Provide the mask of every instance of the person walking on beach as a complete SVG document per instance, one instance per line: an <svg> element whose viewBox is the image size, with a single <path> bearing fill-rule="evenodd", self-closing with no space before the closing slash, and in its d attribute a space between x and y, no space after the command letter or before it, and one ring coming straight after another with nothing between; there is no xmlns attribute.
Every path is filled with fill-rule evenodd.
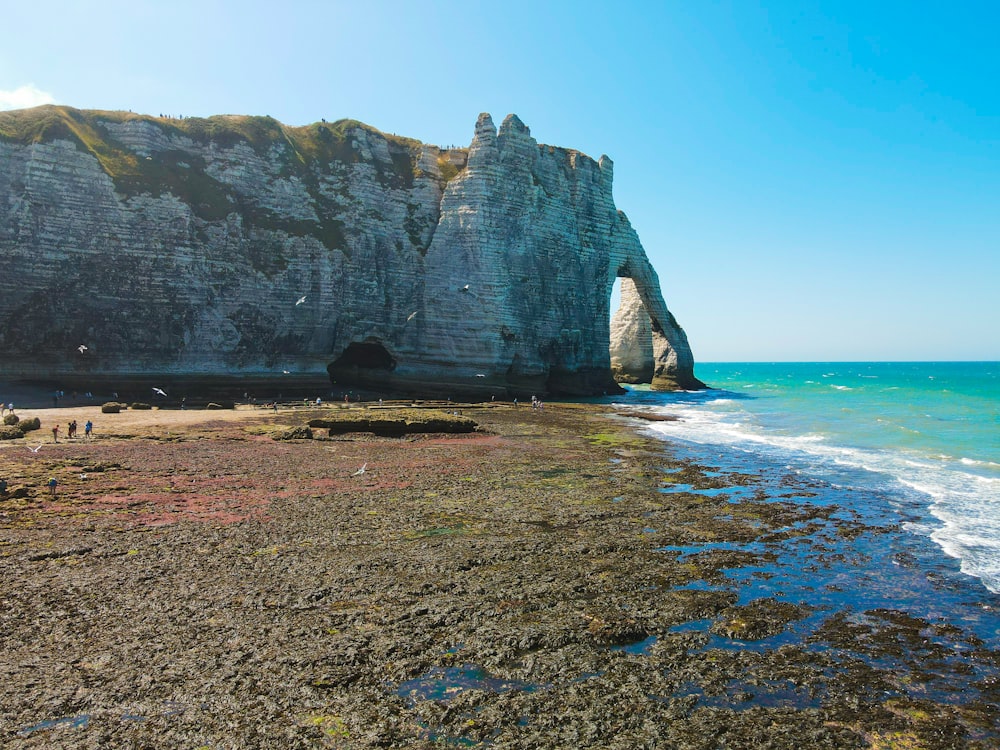
<svg viewBox="0 0 1000 750"><path fill-rule="evenodd" d="M48 482L47 485L49 489L50 495L55 496L58 482L53 476Z"/></svg>
<svg viewBox="0 0 1000 750"><path fill-rule="evenodd" d="M53 439L55 443L58 443L58 439L59 425L57 424L52 427L52 429Z"/></svg>
<svg viewBox="0 0 1000 750"><path fill-rule="evenodd" d="M92 421L88 420L85 424L85 437L90 438L92 434L93 425Z"/></svg>

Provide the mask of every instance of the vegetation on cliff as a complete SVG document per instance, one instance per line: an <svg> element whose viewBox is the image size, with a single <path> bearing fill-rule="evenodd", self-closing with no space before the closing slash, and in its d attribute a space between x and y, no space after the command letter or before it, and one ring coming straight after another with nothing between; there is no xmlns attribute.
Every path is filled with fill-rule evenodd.
<svg viewBox="0 0 1000 750"><path fill-rule="evenodd" d="M287 126L268 116L230 115L181 118L145 115L119 111L80 110L64 106L48 105L29 109L0 112L0 141L22 145L67 140L93 156L123 196L172 194L191 206L195 214L205 221L219 221L236 212L256 228L283 232L295 236L314 236L330 249L347 251L343 221L335 217L337 210L320 188L320 178L364 160L355 135L359 132L385 141L390 160L372 162L378 181L388 188L409 189L424 172L417 167L422 145L418 140L385 133L351 118L296 127ZM205 159L191 149L158 149L145 157L121 141L108 126L144 122L153 125L171 142L230 149L246 143L257 155L278 165L280 177L298 179L316 204L318 221L296 220L254 204L209 173ZM456 175L460 168L446 158L439 158L439 180L443 184ZM280 259L262 264L261 271L266 272L270 266L283 267Z"/></svg>

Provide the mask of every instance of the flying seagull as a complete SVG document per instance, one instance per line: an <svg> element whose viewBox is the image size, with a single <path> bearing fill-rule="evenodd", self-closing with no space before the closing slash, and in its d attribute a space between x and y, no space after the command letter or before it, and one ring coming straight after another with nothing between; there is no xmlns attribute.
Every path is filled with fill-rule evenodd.
<svg viewBox="0 0 1000 750"><path fill-rule="evenodd" d="M37 453L42 446L40 443L39 445L35 447L25 446L29 449L28 450L34 453Z"/></svg>
<svg viewBox="0 0 1000 750"><path fill-rule="evenodd" d="M467 292L470 290L470 284L466 284L460 291Z"/></svg>
<svg viewBox="0 0 1000 750"><path fill-rule="evenodd" d="M290 371L286 370L282 370L283 374L290 374Z"/></svg>
<svg viewBox="0 0 1000 750"><path fill-rule="evenodd" d="M481 373L477 373L476 376L478 378L485 378L486 376L485 374Z"/></svg>
<svg viewBox="0 0 1000 750"><path fill-rule="evenodd" d="M357 476L365 474L367 463L364 463L361 468L356 471L352 476Z"/></svg>
<svg viewBox="0 0 1000 750"><path fill-rule="evenodd" d="M406 321L408 322L412 320L412 319L416 317L419 311L414 311L407 317Z"/></svg>
<svg viewBox="0 0 1000 750"><path fill-rule="evenodd" d="M81 344L78 348L78 350L81 354L88 350L87 346Z"/></svg>
<svg viewBox="0 0 1000 750"><path fill-rule="evenodd" d="M161 389L156 387L153 387L152 389L154 393L155 393L162 396L167 397L167 393Z"/></svg>
<svg viewBox="0 0 1000 750"><path fill-rule="evenodd" d="M306 302L307 297L308 296L304 295L297 300L295 304L297 306L302 304Z"/></svg>

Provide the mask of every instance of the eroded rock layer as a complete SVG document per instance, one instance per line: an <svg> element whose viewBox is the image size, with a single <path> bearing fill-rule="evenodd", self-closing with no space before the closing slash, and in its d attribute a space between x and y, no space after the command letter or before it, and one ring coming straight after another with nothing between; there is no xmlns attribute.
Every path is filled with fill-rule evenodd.
<svg viewBox="0 0 1000 750"><path fill-rule="evenodd" d="M611 319L610 353L612 375L618 383L646 383L651 381L654 373L654 354L651 322L633 282L627 278L622 280L620 306Z"/></svg>
<svg viewBox="0 0 1000 750"><path fill-rule="evenodd" d="M686 338L664 305L656 276L633 230L612 202L612 163L568 149L538 144L517 117L508 115L498 132L488 115L480 115L471 148L449 150L390 135L350 120L291 128L265 117L167 118L49 106L0 114L0 342L3 378L49 378L83 383L126 377L196 376L255 380L320 377L371 388L415 392L597 393L615 388L609 360L609 298L616 276L630 276L652 326L654 387L698 387Z"/></svg>

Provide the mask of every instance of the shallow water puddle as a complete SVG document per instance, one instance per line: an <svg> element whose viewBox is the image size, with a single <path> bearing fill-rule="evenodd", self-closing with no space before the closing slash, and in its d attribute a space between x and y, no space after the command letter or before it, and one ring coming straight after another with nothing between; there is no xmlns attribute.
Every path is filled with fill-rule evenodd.
<svg viewBox="0 0 1000 750"><path fill-rule="evenodd" d="M26 737L34 733L63 728L78 729L87 728L92 718L96 721L105 721L109 718L105 713L96 718L89 714L79 714L81 715L63 717L42 721L17 731L17 736ZM165 717L170 717L185 713L188 708L185 704L175 701L164 701L162 705L164 709L153 714ZM143 722L148 717L139 713L127 712L121 714L119 720L125 722ZM208 706L202 705L201 707L204 711Z"/></svg>
<svg viewBox="0 0 1000 750"><path fill-rule="evenodd" d="M401 683L395 693L415 703L421 700L447 701L455 698L467 691L472 690L500 693L519 690L529 692L542 689L546 686L514 680L505 680L492 676L479 666L468 664L458 667L435 667L420 677Z"/></svg>
<svg viewBox="0 0 1000 750"><path fill-rule="evenodd" d="M623 644L612 646L610 650L622 652L633 655L645 655L649 653L650 649L654 646L658 639L657 635L651 635L642 640L631 643Z"/></svg>
<svg viewBox="0 0 1000 750"><path fill-rule="evenodd" d="M714 488L695 488L693 484L683 483L671 483L659 486L658 491L663 494L671 494L684 493L712 497L724 495L729 497L730 502L735 502L742 497L753 497L757 488L737 485Z"/></svg>
<svg viewBox="0 0 1000 750"><path fill-rule="evenodd" d="M689 557L698 555L715 550L730 551L742 551L762 553L766 550L763 544L756 542L747 542L743 543L730 541L722 542L707 542L685 545L667 545L655 548L656 552L678 552L678 561Z"/></svg>
<svg viewBox="0 0 1000 750"><path fill-rule="evenodd" d="M90 714L81 714L83 715L64 717L43 721L31 726L18 731L18 735L24 737L36 732L54 729L59 727L78 728L85 728L88 724L90 720Z"/></svg>

